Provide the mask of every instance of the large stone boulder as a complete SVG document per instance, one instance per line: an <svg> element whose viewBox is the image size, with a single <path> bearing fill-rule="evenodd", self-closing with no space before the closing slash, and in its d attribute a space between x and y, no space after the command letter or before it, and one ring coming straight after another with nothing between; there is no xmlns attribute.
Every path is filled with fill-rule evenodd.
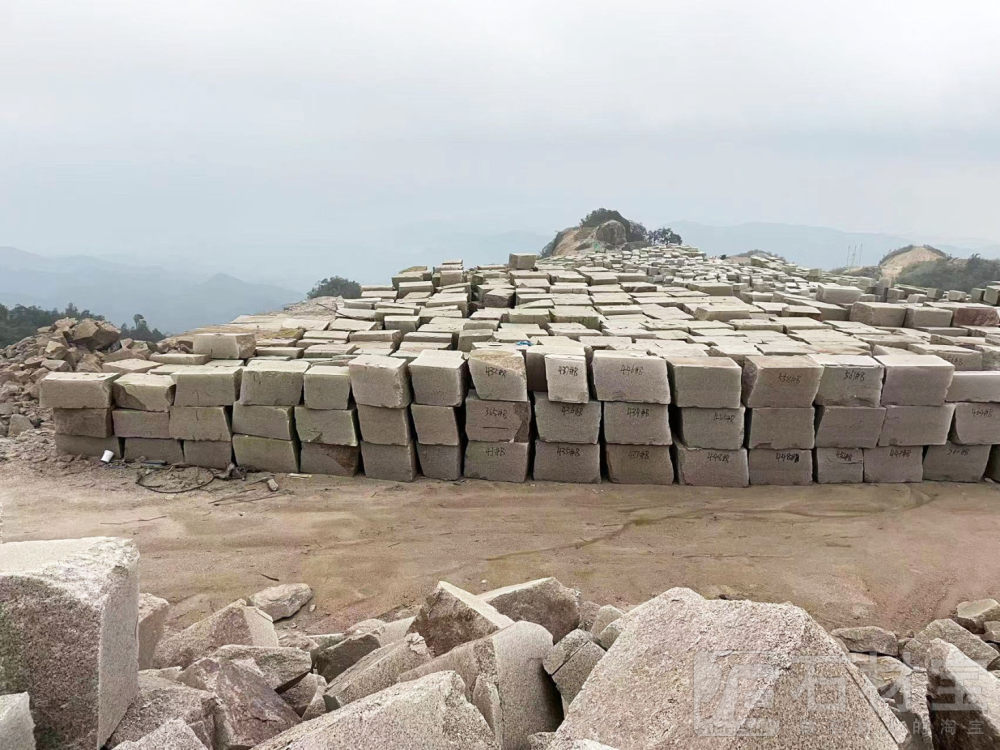
<svg viewBox="0 0 1000 750"><path fill-rule="evenodd" d="M158 676L155 671L139 672L139 690L108 742L108 747L114 748L123 743L140 741L168 721L178 719L189 726L202 743L211 748L215 732L215 718L216 699L211 692L198 689Z"/></svg>
<svg viewBox="0 0 1000 750"><path fill-rule="evenodd" d="M233 644L259 646L278 646L277 636L271 618L259 609L247 606L243 600L239 600L188 627L180 632L164 638L157 647L154 658L154 665L158 667L187 666L200 657L207 656L221 646Z"/></svg>
<svg viewBox="0 0 1000 750"><path fill-rule="evenodd" d="M380 647L381 643L378 635L373 632L359 632L352 635L333 635L328 642L322 644L312 651L312 657L316 671L328 681L332 681L339 675L357 663L363 658Z"/></svg>
<svg viewBox="0 0 1000 750"><path fill-rule="evenodd" d="M688 589L672 589L629 613L628 621L613 646L593 670L557 732L553 747L565 749L570 741L590 740L618 748L701 749L764 747L821 747L827 750L896 750L906 739L906 731L865 678L850 663L841 646L804 611L789 604L764 604L746 601L706 600Z"/></svg>
<svg viewBox="0 0 1000 750"><path fill-rule="evenodd" d="M428 597L416 616L409 630L420 634L433 654L440 655L463 643L481 638L511 624L512 620L478 597L442 580Z"/></svg>
<svg viewBox="0 0 1000 750"><path fill-rule="evenodd" d="M400 675L400 681L412 680L434 672L455 671L466 685L466 696L481 712L494 733L501 750L519 750L528 746L528 736L534 733L555 730L562 716L558 695L542 668L542 662L552 646L551 636L546 629L534 623L521 621L476 641L463 644L425 664Z"/></svg>
<svg viewBox="0 0 1000 750"><path fill-rule="evenodd" d="M896 635L892 632L876 626L862 626L841 628L832 630L831 634L843 643L847 650L856 653L871 653L894 657L899 655L898 641Z"/></svg>
<svg viewBox="0 0 1000 750"><path fill-rule="evenodd" d="M312 660L309 653L296 648L277 646L273 647L234 645L227 645L221 647L212 653L210 658L220 662L250 659L260 671L268 685L274 690L279 692L295 683L312 669Z"/></svg>
<svg viewBox="0 0 1000 750"><path fill-rule="evenodd" d="M594 238L599 241L614 246L623 245L626 241L627 234L625 226L621 222L612 219L604 222L597 227L594 234Z"/></svg>
<svg viewBox="0 0 1000 750"><path fill-rule="evenodd" d="M1000 604L995 599L990 598L972 601L963 601L957 605L954 619L958 624L974 633L980 634L984 632L984 624L988 621L994 621L1000 619Z"/></svg>
<svg viewBox="0 0 1000 750"><path fill-rule="evenodd" d="M253 750L385 750L498 750L493 734L480 712L466 700L464 682L455 672L439 672L416 680L398 684L350 704L336 711L303 723L260 745Z"/></svg>
<svg viewBox="0 0 1000 750"><path fill-rule="evenodd" d="M0 748L7 750L35 750L34 732L34 724L30 711L30 701L27 693L17 693L19 694L0 695Z"/></svg>
<svg viewBox="0 0 1000 750"><path fill-rule="evenodd" d="M131 741L123 743L117 746L117 750L206 750L206 747L188 725L178 719L173 719L165 723L156 730L137 741Z"/></svg>
<svg viewBox="0 0 1000 750"><path fill-rule="evenodd" d="M927 665L927 651L931 643L936 639L940 639L955 646L971 659L986 669L992 668L1000 663L1000 652L952 620L940 619L931 622L906 643L902 651L902 658L908 665L923 667Z"/></svg>
<svg viewBox="0 0 1000 750"><path fill-rule="evenodd" d="M265 612L275 620L289 618L296 614L312 597L313 593L311 587L303 583L282 584L259 591L250 597L249 604Z"/></svg>
<svg viewBox="0 0 1000 750"><path fill-rule="evenodd" d="M380 691L396 683L400 675L429 661L432 657L423 639L419 634L411 633L402 640L381 647L369 653L356 663L333 679L325 692L325 702L328 709L332 710Z"/></svg>
<svg viewBox="0 0 1000 750"><path fill-rule="evenodd" d="M215 680L214 690L218 703L216 714L216 750L242 750L253 747L298 724L301 720L296 711L274 692L260 674L253 671L241 662L222 662Z"/></svg>
<svg viewBox="0 0 1000 750"><path fill-rule="evenodd" d="M0 694L28 692L41 749L94 750L106 741L126 711L138 688L138 551L130 540L101 537L0 544Z"/></svg>
<svg viewBox="0 0 1000 750"><path fill-rule="evenodd" d="M580 624L580 592L562 585L556 578L550 577L496 589L480 595L481 599L494 607L497 611L515 621L525 620L539 624L549 630L554 641L558 641Z"/></svg>
<svg viewBox="0 0 1000 750"><path fill-rule="evenodd" d="M1000 747L1000 681L967 656L956 646L936 638L928 645L928 691L934 740L939 750L986 750Z"/></svg>

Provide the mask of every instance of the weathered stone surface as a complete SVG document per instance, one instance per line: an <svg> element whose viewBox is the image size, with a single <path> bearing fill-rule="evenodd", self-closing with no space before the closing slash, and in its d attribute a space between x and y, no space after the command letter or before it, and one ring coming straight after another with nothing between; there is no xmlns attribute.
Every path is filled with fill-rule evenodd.
<svg viewBox="0 0 1000 750"><path fill-rule="evenodd" d="M154 663L159 667L178 666L187 667L197 658L209 655L222 645L278 646L278 641L271 618L263 612L255 608L246 606L245 601L239 600L212 615L161 641L154 656Z"/></svg>
<svg viewBox="0 0 1000 750"><path fill-rule="evenodd" d="M613 647L594 668L558 730L555 745L570 740L591 740L622 748L668 748L809 747L895 750L905 739L905 730L882 702L874 688L852 666L840 646L803 611L791 605L763 604L745 601L705 600L687 589L672 589L628 613L629 621ZM834 693L817 692L832 684Z"/></svg>
<svg viewBox="0 0 1000 750"><path fill-rule="evenodd" d="M588 643L597 643L597 638L587 630L577 629L572 631L556 643L543 658L543 667L548 674L553 674L565 664L574 653Z"/></svg>
<svg viewBox="0 0 1000 750"><path fill-rule="evenodd" d="M923 667L927 665L928 649L932 641L939 639L955 646L971 659L986 669L1000 664L1000 652L952 620L940 619L931 622L906 643L902 650L902 660L910 665Z"/></svg>
<svg viewBox="0 0 1000 750"><path fill-rule="evenodd" d="M549 577L492 590L480 595L481 599L494 607L497 611L515 621L525 620L542 625L551 633L554 641L558 641L579 625L579 592L563 585L553 577Z"/></svg>
<svg viewBox="0 0 1000 750"><path fill-rule="evenodd" d="M600 636L601 632L612 622L625 614L622 610L612 605L605 605L599 609L591 627L591 633L596 636Z"/></svg>
<svg viewBox="0 0 1000 750"><path fill-rule="evenodd" d="M34 724L30 711L29 695L25 692L5 695L0 695L0 746L6 750L35 750L34 732Z"/></svg>
<svg viewBox="0 0 1000 750"><path fill-rule="evenodd" d="M138 618L138 552L130 540L98 537L77 539L7 543L0 545L0 694L27 692L31 697L31 709L37 727L40 749L93 750L106 742L137 692L138 648L136 629Z"/></svg>
<svg viewBox="0 0 1000 750"><path fill-rule="evenodd" d="M299 611L312 597L313 593L311 587L304 583L295 583L293 584L282 584L265 589L256 593L250 597L249 604L267 613L273 620L277 620L291 617Z"/></svg>
<svg viewBox="0 0 1000 750"><path fill-rule="evenodd" d="M879 656L872 653L856 653L852 652L849 656L851 661L869 680L883 698L894 700L903 688L904 681L908 679L913 672L911 668L898 659L887 656Z"/></svg>
<svg viewBox="0 0 1000 750"><path fill-rule="evenodd" d="M892 632L876 626L862 626L841 628L830 631L831 635L839 639L849 651L857 653L872 653L895 657L899 652L897 636Z"/></svg>
<svg viewBox="0 0 1000 750"><path fill-rule="evenodd" d="M291 686L283 690L278 691L280 695L305 721L316 716L305 716L318 702L319 711L316 715L326 713L326 707L323 699L323 695L327 687L327 682L321 675L311 672Z"/></svg>
<svg viewBox="0 0 1000 750"><path fill-rule="evenodd" d="M123 375L113 382L113 392L114 402L119 408L148 411L168 411L173 404L175 387L173 380L170 376L134 373Z"/></svg>
<svg viewBox="0 0 1000 750"><path fill-rule="evenodd" d="M147 593L141 593L138 602L138 663L139 669L148 669L152 667L154 652L163 634L165 623L170 604L166 600Z"/></svg>
<svg viewBox="0 0 1000 750"><path fill-rule="evenodd" d="M341 637L321 646L313 651L312 655L316 671L328 681L333 681L336 677L355 664L365 656L381 646L377 633L364 632Z"/></svg>
<svg viewBox="0 0 1000 750"><path fill-rule="evenodd" d="M467 364L478 398L485 400L494 400L520 402L527 401L527 378L524 358L521 352L489 349L481 349L471 353Z"/></svg>
<svg viewBox="0 0 1000 750"><path fill-rule="evenodd" d="M961 626L974 633L983 633L985 622L1000 620L1000 604L995 599L989 598L972 601L964 601L957 605L954 620Z"/></svg>
<svg viewBox="0 0 1000 750"><path fill-rule="evenodd" d="M498 750L493 734L483 717L465 698L465 685L455 672L439 672L417 680L398 684L353 703L341 709L295 727L258 746L255 750L384 750L391 747L400 750Z"/></svg>
<svg viewBox="0 0 1000 750"><path fill-rule="evenodd" d="M593 642L589 642L584 644L571 655L561 667L552 673L552 678L558 689L562 699L564 708L569 706L582 688L585 681L593 669L605 654L605 650L599 645Z"/></svg>
<svg viewBox="0 0 1000 750"><path fill-rule="evenodd" d="M295 683L312 669L311 655L306 651L296 648L277 646L267 647L261 646L225 645L214 651L209 658L220 662L250 660L256 665L269 687L279 692Z"/></svg>
<svg viewBox="0 0 1000 750"><path fill-rule="evenodd" d="M527 737L534 732L555 730L561 718L558 697L541 665L544 657L552 647L551 635L542 627L532 622L520 621L478 640L462 644L429 662L401 675L400 681L412 680L431 673L454 670L463 680L468 698L481 712L492 729L502 750L527 748Z"/></svg>
<svg viewBox="0 0 1000 750"><path fill-rule="evenodd" d="M178 719L172 719L140 740L125 742L117 746L118 750L205 750L205 746L191 728L186 724Z"/></svg>
<svg viewBox="0 0 1000 750"><path fill-rule="evenodd" d="M396 683L400 675L429 661L432 657L422 637L415 633L411 633L402 640L387 644L367 654L357 662L332 680L324 694L325 702L328 710L333 710L382 690Z"/></svg>
<svg viewBox="0 0 1000 750"><path fill-rule="evenodd" d="M349 371L351 386L355 401L359 404L391 408L403 408L411 402L411 395L407 364L404 360L378 355L362 355L349 362Z"/></svg>
<svg viewBox="0 0 1000 750"><path fill-rule="evenodd" d="M935 638L928 646L928 693L935 746L941 750L987 750L1000 746L1000 682L954 645Z"/></svg>
<svg viewBox="0 0 1000 750"><path fill-rule="evenodd" d="M112 384L119 375L107 373L86 373L54 372L48 374L40 383L40 404L44 407L74 409L88 408L95 409L107 409L112 407Z"/></svg>
<svg viewBox="0 0 1000 750"><path fill-rule="evenodd" d="M178 719L191 728L202 743L211 748L214 740L216 700L212 693L160 677L153 671L139 672L138 682L139 691L107 744L112 748L129 741L138 741L170 720Z"/></svg>
<svg viewBox="0 0 1000 750"><path fill-rule="evenodd" d="M224 662L220 666L215 683L215 692L218 702L216 713L216 750L242 750L253 747L298 724L300 719L297 713L270 688L265 679L239 662Z"/></svg>
<svg viewBox="0 0 1000 750"><path fill-rule="evenodd" d="M511 624L512 620L478 597L442 580L423 603L409 631L419 633L425 640L430 651L435 655L440 655L463 643L483 637Z"/></svg>

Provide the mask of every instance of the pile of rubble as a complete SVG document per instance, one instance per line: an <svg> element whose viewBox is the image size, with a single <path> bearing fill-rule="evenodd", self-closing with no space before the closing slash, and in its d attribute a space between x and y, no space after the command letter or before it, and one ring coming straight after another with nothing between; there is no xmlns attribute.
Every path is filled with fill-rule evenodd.
<svg viewBox="0 0 1000 750"><path fill-rule="evenodd" d="M168 602L138 591L138 553L132 542L114 537L0 544L0 746L6 750L119 748L125 750L381 750L387 748L434 750L636 750L640 748L983 748L1000 746L1000 681L993 670L1000 664L1000 604L992 599L961 604L953 619L937 620L905 639L875 626L825 631L803 610L790 604L706 599L689 589L675 588L628 610L581 601L580 593L549 577L476 595L441 581L412 616L392 621L365 619L342 633L309 635L274 625L299 611L313 596L306 584L283 584L234 603L182 630L164 634Z"/></svg>
<svg viewBox="0 0 1000 750"><path fill-rule="evenodd" d="M116 362L124 360L145 360L157 349L155 344L129 339L121 339L119 329L104 320L64 318L49 326L39 328L36 334L4 348L0 348L0 437L16 437L26 431L36 428L47 419L47 414L38 404L39 382L51 372L65 373L69 372L94 373L105 371Z"/></svg>

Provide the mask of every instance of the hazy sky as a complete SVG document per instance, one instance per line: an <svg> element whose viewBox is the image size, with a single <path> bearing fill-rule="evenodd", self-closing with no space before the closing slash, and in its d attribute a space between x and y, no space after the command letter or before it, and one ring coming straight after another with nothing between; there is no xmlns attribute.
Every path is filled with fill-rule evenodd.
<svg viewBox="0 0 1000 750"><path fill-rule="evenodd" d="M1000 238L1000 6L999 2L744 0L503 2L344 2L0 0L0 244L45 253L133 254L144 259L226 267L247 278L313 278L318 270L379 280L406 255L431 262L409 228L418 223L423 233L528 230L547 235L596 206L610 206L650 224L686 219L723 224L753 220L813 224L857 230Z"/></svg>

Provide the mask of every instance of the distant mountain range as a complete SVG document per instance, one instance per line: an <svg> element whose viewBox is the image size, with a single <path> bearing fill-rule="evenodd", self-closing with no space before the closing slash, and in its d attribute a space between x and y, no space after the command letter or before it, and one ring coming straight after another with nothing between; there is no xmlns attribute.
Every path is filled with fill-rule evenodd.
<svg viewBox="0 0 1000 750"><path fill-rule="evenodd" d="M226 322L241 314L272 310L301 299L305 294L278 286L246 282L224 273L201 277L196 270L175 270L154 266L132 265L89 256L52 257L39 255L10 247L0 247L0 303L10 306L19 304L61 309L69 302L103 316L113 323L131 322L134 314L143 314L150 326L174 334L202 325Z"/></svg>
<svg viewBox="0 0 1000 750"><path fill-rule="evenodd" d="M848 232L831 228L771 223L747 223L729 226L715 226L688 221L674 221L667 225L680 234L685 242L695 246L711 255L732 255L755 249L776 253L792 261L809 267L832 268L849 265L876 265L887 252L912 244L930 244L952 255L964 257L976 252L988 258L1000 256L1000 243L989 240L896 235L876 233ZM858 251L849 264L849 254L853 248Z"/></svg>

